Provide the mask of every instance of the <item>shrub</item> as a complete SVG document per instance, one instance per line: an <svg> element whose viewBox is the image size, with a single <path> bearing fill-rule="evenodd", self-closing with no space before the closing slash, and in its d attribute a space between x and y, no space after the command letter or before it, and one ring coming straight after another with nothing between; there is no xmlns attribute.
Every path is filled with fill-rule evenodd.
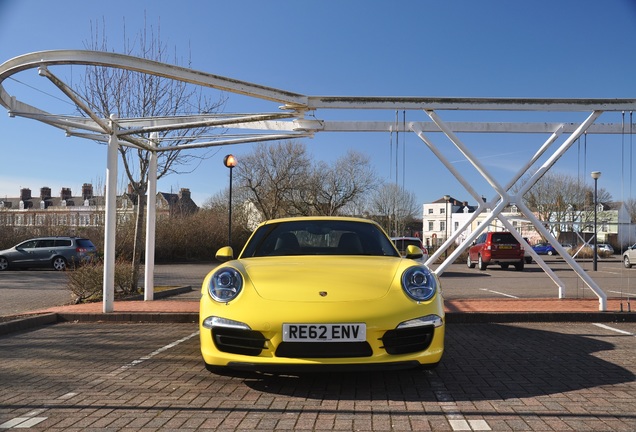
<svg viewBox="0 0 636 432"><path fill-rule="evenodd" d="M103 299L103 283L104 265L102 261L93 261L76 268L74 271L67 271L67 287L72 293L75 299L75 303L95 301L99 301ZM130 282L131 274L130 263L119 260L115 264L115 297L121 297L137 293L130 290L131 283Z"/></svg>

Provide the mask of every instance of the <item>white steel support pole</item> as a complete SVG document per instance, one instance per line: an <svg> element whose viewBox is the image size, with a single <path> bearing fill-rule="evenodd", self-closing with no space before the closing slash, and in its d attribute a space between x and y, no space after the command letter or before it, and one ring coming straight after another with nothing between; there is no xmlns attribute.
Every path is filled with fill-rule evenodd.
<svg viewBox="0 0 636 432"><path fill-rule="evenodd" d="M434 262L451 243L455 241L463 230L475 220L485 207L485 205L475 190L452 165L447 159L426 136L419 125L412 124L411 128L418 136L459 181L469 193L479 204L479 208L472 216L454 235L447 244L445 243L427 262ZM516 174L504 188L506 192L510 189L549 147L553 144L563 131L562 124L543 144L539 150ZM459 248L454 251L449 258L436 269L436 274L441 275L447 266L451 264L470 244L475 237L482 231L478 229L475 234L466 239ZM531 254L539 265L548 275L558 287L559 291L559 298L563 298L564 294L565 285L545 263L533 250ZM522 237L499 211L493 212L493 214L498 216L507 229L513 233L521 244L525 243ZM494 207L498 199L493 199L489 207ZM438 119L438 126L442 122Z"/></svg>
<svg viewBox="0 0 636 432"><path fill-rule="evenodd" d="M442 121L440 117L433 111L429 110L425 110L425 112L431 119L450 140L469 162L491 186L501 197L505 201L509 201L509 197L507 193L489 172L461 141L448 125Z"/></svg>
<svg viewBox="0 0 636 432"><path fill-rule="evenodd" d="M517 197L522 197L561 157L594 122L602 113L602 111L594 111L588 117L570 136L557 150L535 173L521 188L517 193Z"/></svg>
<svg viewBox="0 0 636 432"><path fill-rule="evenodd" d="M607 296L596 283L565 250L557 241L553 246L562 257L579 276L592 291L596 294L599 299L599 311L607 311ZM526 214L540 234L546 238L552 238L552 235L530 211L525 205L525 203L516 203L522 211Z"/></svg>
<svg viewBox="0 0 636 432"><path fill-rule="evenodd" d="M409 126L417 135L466 189L472 195L477 197L476 193L470 184L442 153L439 150L426 135L418 124L413 123ZM478 209L472 213L468 220L451 235L450 239L447 239L443 245L427 260L427 264L435 262L445 251L452 243L456 241L464 230L482 213L485 208L484 203L478 198ZM436 274L441 275L447 265L443 264L436 269ZM445 261L453 262L455 260L447 258ZM459 254L465 249L461 246ZM450 257L453 258L453 253Z"/></svg>
<svg viewBox="0 0 636 432"><path fill-rule="evenodd" d="M103 313L113 312L114 308L114 285L115 263L116 223L116 210L117 208L116 199L118 155L119 142L117 136L117 124L113 121L115 117L111 115L111 126L112 132L109 138L107 153L106 184L106 198L105 202L106 208L105 214L104 255L103 292Z"/></svg>
<svg viewBox="0 0 636 432"><path fill-rule="evenodd" d="M157 151L151 151L149 157L147 195L147 202L146 209L147 213L145 254L144 301L152 301L154 298L154 276L155 254L155 238L156 216L157 175ZM151 142L150 144L153 149L157 146L158 133L154 131L151 135Z"/></svg>
<svg viewBox="0 0 636 432"><path fill-rule="evenodd" d="M558 288L558 298L565 298L565 285L551 269L545 262L542 258L541 258L531 249L531 255L535 261L557 286ZM522 236L514 226L504 217L500 214L499 219L507 230L512 233L521 245L527 244L526 243Z"/></svg>

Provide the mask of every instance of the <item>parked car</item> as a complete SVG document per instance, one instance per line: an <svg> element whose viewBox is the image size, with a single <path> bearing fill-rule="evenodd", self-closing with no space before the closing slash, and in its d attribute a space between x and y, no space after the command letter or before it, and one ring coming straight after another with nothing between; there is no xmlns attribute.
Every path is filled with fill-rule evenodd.
<svg viewBox="0 0 636 432"><path fill-rule="evenodd" d="M600 243L597 244L599 254L603 254L610 255L614 254L614 250L612 246L608 244ZM593 250L594 246L595 245L591 245Z"/></svg>
<svg viewBox="0 0 636 432"><path fill-rule="evenodd" d="M561 245L565 250L566 252L571 253L571 252L573 249L573 245L568 243L561 243Z"/></svg>
<svg viewBox="0 0 636 432"><path fill-rule="evenodd" d="M415 246L422 250L423 254L421 258L417 260L425 263L429 256L428 249L424 246L420 238L416 237L391 237L391 240L394 244L402 256L404 257L406 256L407 246L411 245Z"/></svg>
<svg viewBox="0 0 636 432"><path fill-rule="evenodd" d="M469 268L473 268L477 265L480 270L486 270L488 265L497 264L506 270L512 263L517 271L523 271L525 262L524 257L524 249L511 232L487 232L480 235L469 249L467 264Z"/></svg>
<svg viewBox="0 0 636 432"><path fill-rule="evenodd" d="M203 281L200 304L200 341L203 360L210 372L230 368L263 371L351 370L391 368L433 367L441 360L444 347L444 309L439 280L434 272L414 259L403 258L379 225L367 219L342 217L301 217L267 221L257 227L236 259L230 246L219 249L215 258L225 262L211 271ZM406 251L407 257L420 258L422 251L411 244Z"/></svg>
<svg viewBox="0 0 636 432"><path fill-rule="evenodd" d="M95 257L97 249L89 239L77 237L41 237L27 240L7 250L0 251L0 271L15 268L51 267L59 271L64 270L70 265L78 265L91 260Z"/></svg>
<svg viewBox="0 0 636 432"><path fill-rule="evenodd" d="M623 264L625 268L630 268L633 266L632 265L636 264L636 244L633 245L627 248L627 250L623 253L622 258Z"/></svg>
<svg viewBox="0 0 636 432"><path fill-rule="evenodd" d="M532 246L532 249L539 255L549 255L549 256L553 255L557 253L554 247L549 243L545 242L541 242L536 244Z"/></svg>

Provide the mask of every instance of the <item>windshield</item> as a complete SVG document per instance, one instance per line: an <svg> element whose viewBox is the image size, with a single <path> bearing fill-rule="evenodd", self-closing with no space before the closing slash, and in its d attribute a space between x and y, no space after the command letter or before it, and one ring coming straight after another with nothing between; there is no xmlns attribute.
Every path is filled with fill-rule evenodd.
<svg viewBox="0 0 636 432"><path fill-rule="evenodd" d="M350 255L399 256L388 237L374 224L362 222L335 220L308 220L287 221L260 226L250 239L240 258L268 256L305 255Z"/></svg>

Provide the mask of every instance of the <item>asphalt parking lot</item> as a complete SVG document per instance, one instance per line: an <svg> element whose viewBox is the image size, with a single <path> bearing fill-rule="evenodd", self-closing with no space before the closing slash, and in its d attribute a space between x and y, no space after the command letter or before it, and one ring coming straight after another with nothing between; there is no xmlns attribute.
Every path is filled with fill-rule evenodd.
<svg viewBox="0 0 636 432"><path fill-rule="evenodd" d="M636 431L636 323L572 323L448 324L445 358L434 371L413 370L387 373L276 375L236 373L217 375L204 370L199 351L198 327L194 324L109 323L62 323L0 336L0 429L57 430L304 430L318 431L349 430L398 431L415 430L456 431L460 430L527 431ZM446 298L557 297L556 286L534 263L521 272L493 267L484 272L458 264L450 267L441 278ZM0 312L6 307L7 292L17 293L17 307L24 307L27 299L44 299L46 291L64 293L62 273L46 271L38 272L5 272L0 275ZM610 296L632 296L636 269L624 269L618 261L600 263L599 272L589 273ZM176 285L191 284L196 291L184 301L196 301L198 286L209 265L158 266L154 284ZM550 265L566 284L568 296L591 298L593 294L564 263L556 261ZM591 263L581 264L591 272Z"/></svg>
<svg viewBox="0 0 636 432"><path fill-rule="evenodd" d="M449 299L464 298L558 298L559 292L558 285L535 263L526 265L524 271L519 272L512 269L503 270L498 266L489 266L485 272L477 269L469 269L465 264L453 264L442 274L441 279L445 298ZM609 297L631 299L636 298L636 267L630 269L624 268L618 257L610 260L604 260L598 263L597 271L593 271L593 263L589 260L578 263ZM558 279L565 285L564 293L566 298L598 298L578 275L560 258L554 258L545 261Z"/></svg>
<svg viewBox="0 0 636 432"><path fill-rule="evenodd" d="M0 337L0 429L59 430L287 430L330 431L337 430L400 431L415 430L456 431L460 430L527 431L633 431L636 427L636 323L597 325L590 323L478 324L454 324L447 328L447 350L440 366L433 371L413 370L385 373L312 374L283 376L241 373L218 375L205 371L199 352L198 329L194 324L96 324L68 323L42 327L32 331Z"/></svg>
<svg viewBox="0 0 636 432"><path fill-rule="evenodd" d="M517 272L512 269L504 270L497 266L491 266L485 271L470 269L464 264L453 264L440 276L445 299L522 298L558 298L558 287L538 265L534 263L526 266L525 271ZM70 293L66 287L66 273L47 270L31 270L29 271L5 271L0 273L0 316L13 315L59 305L70 304L72 300ZM608 297L625 298L625 311L627 307L627 301L636 298L636 267L629 269L624 268L619 260L615 259L599 261L597 272L592 271L592 262L588 260L579 263L606 293ZM156 286L191 286L197 292L205 275L214 266L212 262L197 264L173 264L156 266L154 282ZM553 272L559 277L565 286L565 298L596 298L595 294L591 291L574 271L560 258L552 258L548 263ZM636 313L636 301L633 308Z"/></svg>

